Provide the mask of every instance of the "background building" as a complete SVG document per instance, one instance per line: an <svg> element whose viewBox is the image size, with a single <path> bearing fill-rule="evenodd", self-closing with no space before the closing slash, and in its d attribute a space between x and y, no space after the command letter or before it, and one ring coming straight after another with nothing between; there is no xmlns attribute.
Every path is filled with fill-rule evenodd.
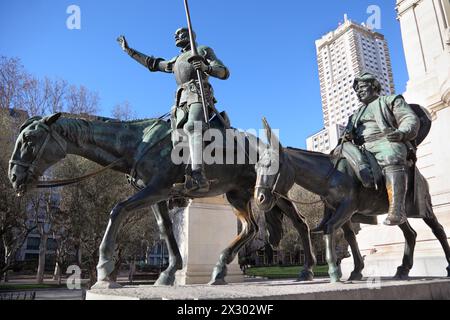
<svg viewBox="0 0 450 320"><path fill-rule="evenodd" d="M375 32L363 25L357 24L347 19L345 14L344 21L336 30L329 33L316 41L316 45L321 92L324 126L328 127L335 124L346 125L348 118L360 105L352 86L355 77L366 71L376 75L382 86L382 95L394 94L393 75L387 42L382 34Z"/></svg>
<svg viewBox="0 0 450 320"><path fill-rule="evenodd" d="M307 150L318 152L326 153L327 154L331 152L336 146L338 142L339 138L343 132L346 127L340 124L334 124L329 127L323 129L317 133L307 138Z"/></svg>
<svg viewBox="0 0 450 320"><path fill-rule="evenodd" d="M339 137L346 125L349 117L359 108L360 104L352 86L355 77L365 72L370 72L376 76L382 87L381 94L388 95L395 93L391 62L387 42L382 34L376 32L365 26L353 22L344 15L344 22L335 30L325 35L320 39L316 41L316 48L320 82L324 129L317 133L307 138L307 150L329 153L335 147Z"/></svg>

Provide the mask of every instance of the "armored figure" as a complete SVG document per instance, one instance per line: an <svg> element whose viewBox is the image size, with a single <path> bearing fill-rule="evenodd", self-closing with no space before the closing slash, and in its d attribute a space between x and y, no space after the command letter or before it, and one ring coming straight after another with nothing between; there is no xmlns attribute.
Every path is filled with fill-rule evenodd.
<svg viewBox="0 0 450 320"><path fill-rule="evenodd" d="M388 215L384 223L391 226L403 224L406 219L405 202L407 187L408 169L408 161L415 158L415 150L413 142L418 134L420 126L420 119L413 110L405 101L402 95L380 96L381 86L377 79L370 73L365 73L354 80L353 87L359 99L363 104L350 118L346 127L341 143L346 144L347 152L352 153L353 157L358 162L359 168L356 173L360 178L364 186L369 187L373 185L369 164L362 159L361 148L371 152L381 168L384 178L389 201Z"/></svg>
<svg viewBox="0 0 450 320"><path fill-rule="evenodd" d="M118 40L121 45L123 50L128 53L131 57L153 72L157 71L174 74L177 85L174 106L172 110L172 128L174 132L181 127L188 137L190 153L191 169L192 169L189 186L186 182L186 191L206 192L209 191L210 182L206 177L202 158L203 144L203 132L206 128L206 122L199 85L196 72L201 69L204 88L205 99L209 110L216 101L214 97L212 86L208 82L209 76L225 80L229 77L229 71L220 60L216 57L214 52L211 48L199 45L197 49L201 59L192 59L192 54L188 28L180 28L175 33L175 45L181 49L181 53L177 56L169 60L145 55L129 47L127 42L124 36L120 36Z"/></svg>

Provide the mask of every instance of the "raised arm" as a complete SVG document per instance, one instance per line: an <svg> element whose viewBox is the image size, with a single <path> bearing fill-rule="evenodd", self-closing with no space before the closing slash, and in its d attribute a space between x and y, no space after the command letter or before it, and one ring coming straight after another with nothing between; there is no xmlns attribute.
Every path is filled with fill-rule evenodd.
<svg viewBox="0 0 450 320"><path fill-rule="evenodd" d="M148 56L134 49L130 48L124 36L119 36L117 40L121 46L124 51L131 57L138 62L153 72L157 71L170 73L174 71L172 71L172 66L174 64L161 58L156 58L152 56Z"/></svg>

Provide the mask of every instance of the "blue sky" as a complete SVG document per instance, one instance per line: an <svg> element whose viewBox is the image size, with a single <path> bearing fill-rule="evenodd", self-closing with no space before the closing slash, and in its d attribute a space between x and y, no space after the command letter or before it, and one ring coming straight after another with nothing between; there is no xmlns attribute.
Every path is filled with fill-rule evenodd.
<svg viewBox="0 0 450 320"><path fill-rule="evenodd" d="M333 0L311 1L287 0L270 1L252 0L190 0L190 8L198 42L213 47L218 57L230 68L231 76L227 81L212 79L218 103L216 107L227 111L235 128L261 128L261 117L266 116L273 128L279 128L283 145L305 147L306 137L320 130L323 126L315 45L314 41L338 26L345 13L355 22L364 22L371 16L366 12L369 5L378 5L381 9L381 31L388 40L392 61L396 91L402 94L408 79L401 39L400 27L396 17L394 0ZM28 71L39 77L63 78L73 84L83 85L100 94L101 115L110 116L112 107L125 100L129 101L140 118L156 117L169 110L173 102L175 82L171 74L151 73L128 57L115 42L118 35L125 34L131 47L148 54L168 58L179 54L174 44L173 33L178 27L186 25L182 0L131 0L125 1L113 0L18 0L12 1L0 0L0 55L20 58ZM81 30L66 29L67 7L74 4L81 8Z"/></svg>

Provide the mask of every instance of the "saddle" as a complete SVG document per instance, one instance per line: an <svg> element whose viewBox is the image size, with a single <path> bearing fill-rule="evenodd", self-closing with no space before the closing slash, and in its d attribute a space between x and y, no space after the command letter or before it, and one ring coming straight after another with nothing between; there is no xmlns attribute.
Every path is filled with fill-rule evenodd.
<svg viewBox="0 0 450 320"><path fill-rule="evenodd" d="M415 164L414 155L409 155L407 168L408 174L408 181L405 205L408 218L428 218L432 212L431 198L429 192L428 182L420 172ZM336 165L339 160L345 159L360 181L364 189L364 184L358 172L362 161L370 168L370 176L373 184L368 188L378 190L385 190L385 183L381 168L373 154L363 148L359 148L353 144L347 143L342 144L332 152L332 160ZM355 221L352 219L353 222L357 222L368 223L364 221ZM360 153L355 153L356 148ZM340 150L336 149L343 148Z"/></svg>

